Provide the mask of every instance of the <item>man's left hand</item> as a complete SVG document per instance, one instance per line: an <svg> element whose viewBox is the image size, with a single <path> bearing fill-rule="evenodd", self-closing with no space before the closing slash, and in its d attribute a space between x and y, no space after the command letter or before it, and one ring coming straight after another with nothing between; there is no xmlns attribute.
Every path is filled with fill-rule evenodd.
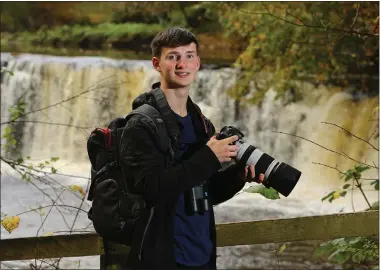
<svg viewBox="0 0 380 270"><path fill-rule="evenodd" d="M264 174L259 174L259 176L257 177L255 177L255 170L254 165L249 165L251 166L246 166L245 169L244 173L245 181L250 183L252 182L256 182L261 184L264 180Z"/></svg>

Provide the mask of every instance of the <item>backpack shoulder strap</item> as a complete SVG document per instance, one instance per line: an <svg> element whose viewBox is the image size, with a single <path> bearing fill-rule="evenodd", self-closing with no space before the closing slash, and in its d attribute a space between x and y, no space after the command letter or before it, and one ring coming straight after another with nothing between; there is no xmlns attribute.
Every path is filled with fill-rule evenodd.
<svg viewBox="0 0 380 270"><path fill-rule="evenodd" d="M164 122L162 119L160 112L158 111L153 107L147 104L143 104L143 105L130 112L126 117L126 121L127 121L134 115L140 115L144 117L153 124L157 132L158 132L158 129L157 124L163 124Z"/></svg>
<svg viewBox="0 0 380 270"><path fill-rule="evenodd" d="M171 149L170 139L167 132L166 123L162 118L161 114L158 110L151 106L147 104L143 104L143 105L130 112L126 117L127 122L131 117L135 115L139 115L145 118L153 129L158 136L159 140L155 140L155 142L160 149L165 152L169 150L171 153L170 147ZM123 135L122 133L118 137L118 141L120 141ZM154 138L158 138L155 135ZM124 131L126 129L123 129L123 133Z"/></svg>
<svg viewBox="0 0 380 270"><path fill-rule="evenodd" d="M162 90L158 87L154 89L153 88L152 93L153 95L160 114L166 126L168 134L173 141L174 145L178 145L179 141L180 131L176 118L167 102L166 98Z"/></svg>

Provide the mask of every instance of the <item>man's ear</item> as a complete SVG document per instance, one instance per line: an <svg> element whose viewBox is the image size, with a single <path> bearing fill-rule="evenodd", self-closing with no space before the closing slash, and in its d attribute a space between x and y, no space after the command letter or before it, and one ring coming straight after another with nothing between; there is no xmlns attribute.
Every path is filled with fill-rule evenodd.
<svg viewBox="0 0 380 270"><path fill-rule="evenodd" d="M200 66L200 58L201 57L197 56L198 64L198 69L196 70L199 70Z"/></svg>
<svg viewBox="0 0 380 270"><path fill-rule="evenodd" d="M159 65L159 59L157 57L153 57L152 60L152 62L154 69L160 72L161 72L161 69Z"/></svg>

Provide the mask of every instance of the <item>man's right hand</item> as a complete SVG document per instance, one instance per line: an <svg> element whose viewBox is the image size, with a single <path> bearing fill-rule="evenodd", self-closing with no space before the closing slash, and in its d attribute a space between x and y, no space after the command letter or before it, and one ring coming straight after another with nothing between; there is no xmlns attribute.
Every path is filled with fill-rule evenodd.
<svg viewBox="0 0 380 270"><path fill-rule="evenodd" d="M206 145L212 150L217 157L220 162L220 163L229 162L231 161L231 158L237 156L238 146L234 145L229 145L232 143L238 140L240 138L236 135L220 140L217 140L215 136L211 137L209 141L208 141Z"/></svg>

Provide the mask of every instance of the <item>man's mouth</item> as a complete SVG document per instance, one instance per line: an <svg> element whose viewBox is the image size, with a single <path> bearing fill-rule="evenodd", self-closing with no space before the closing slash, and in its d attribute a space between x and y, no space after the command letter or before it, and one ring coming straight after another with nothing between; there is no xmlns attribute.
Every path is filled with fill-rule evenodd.
<svg viewBox="0 0 380 270"><path fill-rule="evenodd" d="M190 73L188 72L175 72L175 74L181 78L183 78L187 77Z"/></svg>

